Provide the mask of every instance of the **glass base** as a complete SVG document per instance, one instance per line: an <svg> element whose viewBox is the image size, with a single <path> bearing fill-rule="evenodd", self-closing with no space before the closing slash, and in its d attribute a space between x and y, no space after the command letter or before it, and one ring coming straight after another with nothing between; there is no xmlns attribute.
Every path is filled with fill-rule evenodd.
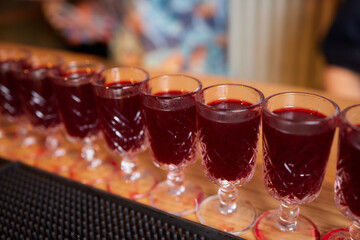
<svg viewBox="0 0 360 240"><path fill-rule="evenodd" d="M159 183L151 193L150 196L150 201L152 206L159 209L178 216L183 215L189 214L195 211L197 205L200 204L204 197L202 189L197 185L185 182L182 189L181 194L177 194L173 192L174 190L168 185L166 181Z"/></svg>
<svg viewBox="0 0 360 240"><path fill-rule="evenodd" d="M107 191L107 182L105 181L101 181L103 182L98 182L94 184L90 185L93 187L104 191Z"/></svg>
<svg viewBox="0 0 360 240"><path fill-rule="evenodd" d="M60 171L56 172L56 174L65 178L70 178L68 179L72 178L70 176L70 169L68 170Z"/></svg>
<svg viewBox="0 0 360 240"><path fill-rule="evenodd" d="M91 185L96 185L108 180L107 179L114 173L115 167L110 161L102 160L97 160L97 159L90 162L83 159L79 159L70 169L70 178L81 183Z"/></svg>
<svg viewBox="0 0 360 240"><path fill-rule="evenodd" d="M30 136L23 139L22 139L20 143L16 143L12 145L12 149L9 150L9 154L11 159L14 160L19 161L28 165L33 166L34 166L37 159L38 158L42 155L45 149L43 148L42 144L38 144L38 139L35 137Z"/></svg>
<svg viewBox="0 0 360 240"><path fill-rule="evenodd" d="M16 136L16 129L13 124L11 124L6 121L2 119L0 119L1 128L0 131L0 157L2 157L8 160L15 160L14 155L12 152L13 149L16 149L16 143L21 140Z"/></svg>
<svg viewBox="0 0 360 240"><path fill-rule="evenodd" d="M331 231L327 233L323 236L322 240L351 240L350 234L349 233L349 229L337 229L332 231Z"/></svg>
<svg viewBox="0 0 360 240"><path fill-rule="evenodd" d="M74 165L78 159L80 153L79 150L73 149L58 148L54 150L48 150L43 153L37 160L35 164L35 166L39 168L47 171L56 173L61 172L69 171L69 170L73 164Z"/></svg>
<svg viewBox="0 0 360 240"><path fill-rule="evenodd" d="M152 174L148 171L140 171L142 170L136 172L131 175L124 175L122 171L119 171L112 176L108 181L107 187L108 191L114 194L131 199L135 200L140 199L149 195L152 190L153 190L157 183L157 178Z"/></svg>
<svg viewBox="0 0 360 240"><path fill-rule="evenodd" d="M15 148L14 147L14 140L3 135L0 138L0 157L2 157L9 160L14 160L14 158L12 154L11 153L11 149Z"/></svg>
<svg viewBox="0 0 360 240"><path fill-rule="evenodd" d="M317 228L310 220L300 214L297 219L297 224L295 230L289 231L281 230L277 223L279 218L278 210L272 210L262 214L258 219L255 224L254 230L256 235L258 239L262 240L275 239L287 239L291 240L296 239L306 240L315 239L320 239L320 235Z"/></svg>
<svg viewBox="0 0 360 240"><path fill-rule="evenodd" d="M254 207L248 202L237 199L236 202L236 209L234 212L226 214L221 213L219 208L220 204L218 195L214 195L209 197L202 202L197 209L197 215L201 223L208 226L224 231L237 235L245 232L251 229L255 222L256 218L256 211Z"/></svg>

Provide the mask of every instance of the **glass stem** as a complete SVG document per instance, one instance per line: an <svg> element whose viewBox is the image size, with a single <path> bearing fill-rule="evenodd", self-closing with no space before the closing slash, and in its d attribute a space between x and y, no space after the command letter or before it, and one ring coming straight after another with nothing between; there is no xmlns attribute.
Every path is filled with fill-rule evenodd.
<svg viewBox="0 0 360 240"><path fill-rule="evenodd" d="M279 217L277 224L283 232L284 231L294 231L297 227L297 219L299 215L299 209L298 205L287 205L283 203L281 203L281 204L278 211Z"/></svg>
<svg viewBox="0 0 360 240"><path fill-rule="evenodd" d="M96 167L99 163L96 162L98 161L94 161L96 152L98 150L99 146L96 144L95 143L96 139L92 137L86 137L84 140L84 144L81 150L81 157L87 161L90 162L93 167Z"/></svg>
<svg viewBox="0 0 360 240"><path fill-rule="evenodd" d="M139 178L140 177L140 173L136 170L138 170L138 159L135 157L131 158L127 157L124 157L121 162L121 171L123 172L124 176L125 179L128 180L133 181Z"/></svg>
<svg viewBox="0 0 360 240"><path fill-rule="evenodd" d="M21 145L25 146L29 146L34 145L37 141L37 140L29 128L29 124L26 119L22 117L18 120L17 124L16 133L18 135L21 142Z"/></svg>
<svg viewBox="0 0 360 240"><path fill-rule="evenodd" d="M47 135L45 138L45 148L51 151L52 157L61 157L65 155L66 153L66 149L60 145L62 145L62 136L58 128L53 128L55 129L50 129L47 131Z"/></svg>
<svg viewBox="0 0 360 240"><path fill-rule="evenodd" d="M16 132L18 134L22 137L23 137L29 134L29 132L27 120L26 120L22 117L17 121L17 125Z"/></svg>
<svg viewBox="0 0 360 240"><path fill-rule="evenodd" d="M49 129L48 134L45 139L45 147L48 149L52 150L56 149L59 145L59 140L57 135L55 131L54 130L50 130Z"/></svg>
<svg viewBox="0 0 360 240"><path fill-rule="evenodd" d="M184 172L180 169L170 169L167 175L167 179L166 181L167 183L170 187L170 193L177 195L178 195L182 194L185 190L184 181Z"/></svg>
<svg viewBox="0 0 360 240"><path fill-rule="evenodd" d="M219 190L218 191L218 195L220 203L219 209L222 214L230 214L234 212L237 208L236 201L238 197L238 192L237 188L233 185L231 184L229 184L225 186L220 186Z"/></svg>
<svg viewBox="0 0 360 240"><path fill-rule="evenodd" d="M360 239L360 221L356 221L356 220L350 225L349 230L350 238L353 240L355 240Z"/></svg>

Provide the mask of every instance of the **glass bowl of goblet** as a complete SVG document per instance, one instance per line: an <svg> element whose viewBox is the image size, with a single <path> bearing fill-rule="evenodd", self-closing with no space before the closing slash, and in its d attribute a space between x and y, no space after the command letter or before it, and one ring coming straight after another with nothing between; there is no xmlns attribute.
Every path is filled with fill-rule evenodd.
<svg viewBox="0 0 360 240"><path fill-rule="evenodd" d="M266 212L259 217L255 225L256 236L260 239L319 239L320 235L318 230L314 223L307 218L299 214L299 205L311 202L320 194L321 188L337 122L339 111L337 104L326 98L316 94L301 92L287 92L273 95L265 99L262 112L263 134L263 173L265 186L270 195L281 203L279 209Z"/></svg>
<svg viewBox="0 0 360 240"><path fill-rule="evenodd" d="M150 79L142 83L141 89L142 97L142 104L146 129L149 140L150 147L150 151L153 157L155 165L168 171L167 179L157 185L150 195L150 201L152 206L176 215L183 215L195 211L196 204L200 203L203 197L203 193L201 189L197 184L184 181L184 169L194 163L197 159L198 145L196 127L196 108L195 95L201 89L202 85L200 81L192 77L183 75L162 75Z"/></svg>

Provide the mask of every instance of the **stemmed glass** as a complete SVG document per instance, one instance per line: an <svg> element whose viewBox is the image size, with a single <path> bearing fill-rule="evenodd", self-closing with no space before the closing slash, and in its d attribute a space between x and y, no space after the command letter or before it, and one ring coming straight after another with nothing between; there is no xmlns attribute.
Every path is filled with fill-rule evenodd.
<svg viewBox="0 0 360 240"><path fill-rule="evenodd" d="M24 114L15 80L14 79L14 68L24 69L28 68L31 54L28 50L22 49L10 48L8 49L0 49L0 106L2 121L2 132L0 140L1 142L1 152L7 157L14 160L21 160L28 164L33 165L35 159L38 155L40 150L33 135L31 135L27 119ZM6 130L3 129L6 124Z"/></svg>
<svg viewBox="0 0 360 240"><path fill-rule="evenodd" d="M198 185L184 181L184 169L195 162L197 158L198 146L196 128L196 112L195 95L200 90L202 85L199 80L185 75L162 75L143 82L141 87L143 112L145 119L145 123L150 143L150 150L153 157L155 165L168 171L167 180L158 184L150 195L150 199L152 206L176 215L181 215L193 212L197 203L200 203L203 197L203 193L201 189Z"/></svg>
<svg viewBox="0 0 360 240"><path fill-rule="evenodd" d="M39 142L38 145L44 145L44 152L37 159L35 163L36 166L46 170L54 172L68 170L69 168L74 162L73 158L63 145L63 138L59 130L60 128L60 120L56 103L56 100L52 88L49 72L54 70L54 73L59 74L60 69L64 61L62 57L56 54L51 54L44 52L33 53L29 61L29 65L27 69L19 68L15 68L13 71L22 106L27 115L27 117L36 131L46 138L43 144Z"/></svg>
<svg viewBox="0 0 360 240"><path fill-rule="evenodd" d="M360 174L359 176L360 168L360 104L358 105L351 106L342 111L339 118L340 120L339 127L340 125L339 134L339 147L335 187L335 202L338 208L345 216L353 221L349 229L340 229L334 230L326 234L323 238L323 240L334 240L338 239L345 240L351 239L356 240L360 239Z"/></svg>
<svg viewBox="0 0 360 240"><path fill-rule="evenodd" d="M261 107L264 97L262 93L255 88L239 84L222 84L208 87L199 92L196 98L197 106L198 136L199 134L200 147L205 175L216 184L220 186L217 195L211 196L204 200L197 209L197 214L201 223L221 230L237 234L247 231L253 226L256 218L256 212L253 206L248 202L240 200L238 196L237 186L241 186L248 182L252 178L255 169L261 114Z"/></svg>
<svg viewBox="0 0 360 240"><path fill-rule="evenodd" d="M12 141L15 137L10 128L10 123L14 121L14 118L17 118L23 114L22 110L16 89L15 84L12 80L11 71L11 65L16 64L22 65L30 56L30 52L23 50L18 51L15 49L0 49L0 103L1 117L0 140L0 154L4 157L10 157L9 151Z"/></svg>
<svg viewBox="0 0 360 240"><path fill-rule="evenodd" d="M321 188L336 126L339 109L336 103L324 97L315 94L300 92L287 92L273 95L265 99L262 112L263 128L263 169L265 186L270 195L281 202L280 209L266 212L261 215L256 222L255 227L256 236L260 239L319 239L320 236L316 226L307 218L299 214L299 205L313 201L320 193Z"/></svg>
<svg viewBox="0 0 360 240"><path fill-rule="evenodd" d="M148 143L142 118L141 109L140 87L141 83L149 79L149 74L145 71L139 68L129 67L124 67L120 68L114 68L108 69L102 72L100 78L93 78L91 82L95 91L101 128L106 142L109 149L118 156L122 156L122 158L119 171L108 179L107 187L110 192L132 199L138 199L147 196L154 187L157 181L154 175L140 167L138 163L137 155L146 149Z"/></svg>
<svg viewBox="0 0 360 240"><path fill-rule="evenodd" d="M85 60L81 61L71 61L64 64L60 69L60 75L52 72L50 74L53 83L53 87L59 109L60 115L66 130L68 139L72 142L81 142L83 145L81 149L81 158L70 169L70 177L83 183L92 185L104 183L114 170L114 166L106 160L106 154L100 150L100 147L96 140L97 140L99 129L99 122L94 93L90 81L93 78L97 78L104 68L103 64L96 61Z"/></svg>

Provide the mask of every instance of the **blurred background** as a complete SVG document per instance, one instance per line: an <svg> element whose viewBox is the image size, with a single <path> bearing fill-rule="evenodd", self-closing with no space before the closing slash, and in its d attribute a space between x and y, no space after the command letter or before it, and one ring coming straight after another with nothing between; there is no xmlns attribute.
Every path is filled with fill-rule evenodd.
<svg viewBox="0 0 360 240"><path fill-rule="evenodd" d="M255 81L287 84L324 89L323 74L326 63L322 49L322 43L335 17L339 7L343 1L337 0L189 0L136 0L132 1L118 0L66 0L28 1L12 0L14 1L0 1L0 41L20 43L95 54L109 58L121 65L141 65L173 71L185 70L205 73L225 75Z"/></svg>

